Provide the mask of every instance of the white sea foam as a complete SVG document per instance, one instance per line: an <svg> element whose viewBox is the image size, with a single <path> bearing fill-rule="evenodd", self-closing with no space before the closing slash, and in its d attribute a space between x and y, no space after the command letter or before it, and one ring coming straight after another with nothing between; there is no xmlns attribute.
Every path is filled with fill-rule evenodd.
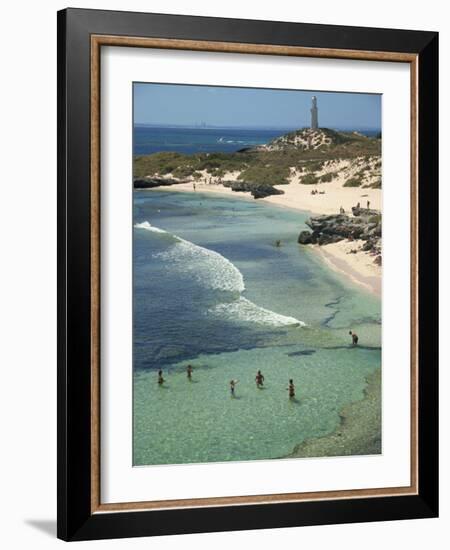
<svg viewBox="0 0 450 550"><path fill-rule="evenodd" d="M151 225L148 221L143 221L145 222L135 224L134 227L137 228L146 229L146 230L158 233L168 233L162 229L159 228Z"/></svg>
<svg viewBox="0 0 450 550"><path fill-rule="evenodd" d="M205 286L212 289L240 293L245 290L244 280L241 273L234 264L220 254L216 252L194 244L176 236L177 241L166 251L156 254L155 256L162 259L171 261L172 264L179 264L181 269L185 274L189 274L200 282Z"/></svg>
<svg viewBox="0 0 450 550"><path fill-rule="evenodd" d="M303 322L293 317L285 316L258 306L241 295L245 288L243 275L233 263L219 253L197 245L152 225L147 221L135 225L135 227L158 233L164 233L171 236L174 240L173 244L166 250L155 254L154 257L170 262L171 267L178 266L181 272L193 277L203 285L211 289L231 292L238 295L234 301L219 304L210 310L209 313L238 321L252 322L257 324L275 327L288 326L305 326Z"/></svg>
<svg viewBox="0 0 450 550"><path fill-rule="evenodd" d="M210 313L217 314L228 318L232 318L239 321L252 322L257 324L275 327L290 326L305 326L305 323L293 317L282 315L261 307L241 296L240 298L232 302L220 304L210 310Z"/></svg>

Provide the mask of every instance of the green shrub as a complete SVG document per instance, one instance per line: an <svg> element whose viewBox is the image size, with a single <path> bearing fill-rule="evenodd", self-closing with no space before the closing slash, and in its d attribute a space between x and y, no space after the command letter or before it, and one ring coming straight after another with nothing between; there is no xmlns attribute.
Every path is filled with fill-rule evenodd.
<svg viewBox="0 0 450 550"><path fill-rule="evenodd" d="M321 161L311 161L313 162L308 162L305 166L305 167L309 172L313 172L321 170L323 166L323 162Z"/></svg>
<svg viewBox="0 0 450 550"><path fill-rule="evenodd" d="M300 183L306 185L314 185L318 183L318 181L317 177L313 174L309 173L310 174L307 174L301 178Z"/></svg>
<svg viewBox="0 0 450 550"><path fill-rule="evenodd" d="M369 185L367 187L375 189L380 189L382 186L382 182L381 177L379 177L373 182Z"/></svg>
<svg viewBox="0 0 450 550"><path fill-rule="evenodd" d="M329 182L336 178L338 175L338 173L336 172L329 172L319 177L319 181L324 183Z"/></svg>
<svg viewBox="0 0 450 550"><path fill-rule="evenodd" d="M276 185L288 184L289 166L280 166L277 164L273 165L259 165L251 166L245 169L239 174L238 179L248 183L254 183Z"/></svg>
<svg viewBox="0 0 450 550"><path fill-rule="evenodd" d="M176 170L176 165L171 164L167 164L167 165L161 167L158 172L162 175L164 175L172 172Z"/></svg>
<svg viewBox="0 0 450 550"><path fill-rule="evenodd" d="M361 184L361 179L356 177L352 177L354 178L351 178L344 183L344 187L359 187Z"/></svg>

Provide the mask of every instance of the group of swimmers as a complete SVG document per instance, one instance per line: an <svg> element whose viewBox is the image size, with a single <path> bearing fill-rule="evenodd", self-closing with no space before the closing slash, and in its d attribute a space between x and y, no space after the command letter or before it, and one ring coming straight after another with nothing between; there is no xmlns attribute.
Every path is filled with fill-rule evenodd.
<svg viewBox="0 0 450 550"><path fill-rule="evenodd" d="M262 389L264 386L264 376L260 370L258 370L255 379L257 389ZM287 388L289 398L291 399L295 398L295 386L293 382L293 379L289 379L289 383ZM235 392L236 384L240 381L236 379L232 379L229 383L231 397L235 397ZM186 372L188 380L190 381L192 380L193 368L190 364L186 368ZM158 372L158 384L160 385L164 384L165 380L163 376L163 371L160 369Z"/></svg>
<svg viewBox="0 0 450 550"><path fill-rule="evenodd" d="M264 376L260 370L258 370L255 378L256 386L259 389L263 388L265 379ZM289 379L289 383L287 388L289 400L295 398L295 386L293 382L293 379ZM235 388L238 381L233 379L230 382L230 392L232 397L235 397Z"/></svg>
<svg viewBox="0 0 450 550"><path fill-rule="evenodd" d="M255 378L256 386L259 390L264 387L264 376L260 370L258 370ZM287 388L289 398L291 399L295 398L295 387L293 379L289 379L289 383ZM231 396L235 398L235 392L236 384L240 381L236 379L232 379L229 383ZM193 369L192 365L189 364L186 368L187 377L190 382L192 379ZM160 369L158 372L158 384L160 385L164 384L165 380L163 376L163 371Z"/></svg>
<svg viewBox="0 0 450 550"><path fill-rule="evenodd" d="M261 390L264 386L265 378L261 371L262 370L258 370L255 377L256 387ZM287 388L288 394L289 399L295 399L295 387L293 379L289 379L289 383ZM235 397L235 392L236 384L240 381L236 379L232 379L229 383L231 397ZM348 332L352 339L352 345L357 346L359 338L357 334L351 330ZM191 364L188 364L186 368L187 379L190 381L192 380L193 368ZM160 369L158 372L158 384L160 385L164 384L165 380L163 376L163 371Z"/></svg>
<svg viewBox="0 0 450 550"><path fill-rule="evenodd" d="M259 369L255 377L256 387L261 390L264 386L264 380L265 380L264 376ZM288 394L289 398L291 399L295 398L295 385L294 387L293 379L289 379L289 384L287 389L289 393ZM235 397L235 387L239 380L232 379L229 384L230 384L230 392L232 397Z"/></svg>

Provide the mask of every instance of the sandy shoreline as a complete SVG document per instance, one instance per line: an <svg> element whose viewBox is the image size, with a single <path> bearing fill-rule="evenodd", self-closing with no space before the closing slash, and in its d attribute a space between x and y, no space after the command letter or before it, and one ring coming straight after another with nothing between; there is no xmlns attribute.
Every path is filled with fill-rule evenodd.
<svg viewBox="0 0 450 550"><path fill-rule="evenodd" d="M337 214L342 206L347 213L351 213L351 207L359 203L364 207L370 202L370 208L381 211L382 199L382 193L380 189L369 189L342 187L342 183L337 181L313 186L298 184L294 179L290 184L274 186L285 193L281 195L273 195L257 200L275 205L312 213L316 215L325 214ZM236 191L217 183L210 184L200 180L195 184L197 192L219 194L227 196L246 198L254 200L249 192ZM193 183L188 182L165 187L153 188L157 190L194 192ZM311 195L312 188L316 188L320 191L325 191L325 194ZM230 180L234 178L225 176L223 180Z"/></svg>
<svg viewBox="0 0 450 550"><path fill-rule="evenodd" d="M340 423L334 432L328 435L318 438L307 440L296 447L291 455L283 458L348 456L353 455L370 455L382 453L381 442L381 368L379 368L367 378L367 385L364 391L364 397L360 400L346 405L340 412Z"/></svg>
<svg viewBox="0 0 450 550"><path fill-rule="evenodd" d="M341 182L333 182L322 184L317 188L325 191L325 194L311 195L311 186L299 184L294 181L287 185L275 186L284 191L284 195L274 195L258 200L278 206L301 211L308 211L315 215L319 214L337 214L341 205L347 213L351 211L351 207L360 202L363 207L369 199L371 208L381 210L382 193L380 189L343 188ZM381 268L373 262L374 258L368 253L361 250L362 241L339 241L341 242L321 246L307 245L317 252L329 268L348 277L352 282L381 297ZM194 192L213 194L254 201L250 193L233 191L228 187L218 184L210 184L200 180L195 184L196 192L192 182L150 189L144 191ZM233 173L228 177L223 179L233 179ZM350 252L357 249L356 253Z"/></svg>
<svg viewBox="0 0 450 550"><path fill-rule="evenodd" d="M361 247L364 241L341 241L340 242L321 246L317 245L311 245L311 248L318 252L326 264L335 271L344 275L352 280L352 282L381 297L381 267L374 264L374 257L367 252L360 250L355 253L350 252Z"/></svg>

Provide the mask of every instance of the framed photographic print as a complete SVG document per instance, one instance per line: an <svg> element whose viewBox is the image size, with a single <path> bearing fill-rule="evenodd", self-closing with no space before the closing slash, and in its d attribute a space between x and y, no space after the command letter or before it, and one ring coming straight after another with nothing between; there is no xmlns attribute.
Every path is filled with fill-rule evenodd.
<svg viewBox="0 0 450 550"><path fill-rule="evenodd" d="M437 194L438 35L430 32L70 9L58 13L58 239L59 243L58 488L58 537L76 540L432 517L438 514L437 463Z"/></svg>

